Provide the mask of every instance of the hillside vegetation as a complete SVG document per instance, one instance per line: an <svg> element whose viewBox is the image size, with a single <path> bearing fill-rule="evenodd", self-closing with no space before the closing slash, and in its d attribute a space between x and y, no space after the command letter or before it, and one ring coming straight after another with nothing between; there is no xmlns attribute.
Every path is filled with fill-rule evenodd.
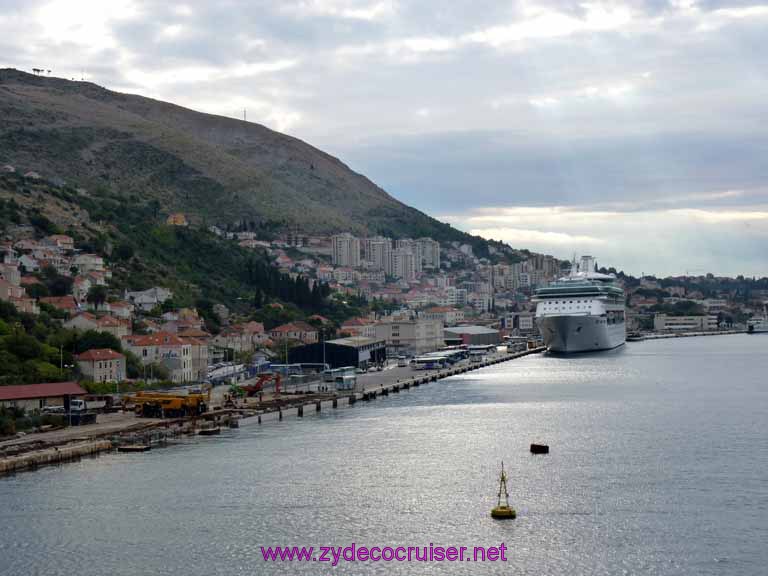
<svg viewBox="0 0 768 576"><path fill-rule="evenodd" d="M157 202L156 206L164 213L183 211L195 222L223 224L247 221L268 228L295 226L308 233L324 233L349 230L359 234L380 233L395 237L429 236L441 241L456 240L473 244L479 254L485 253L483 240L465 234L399 202L361 174L356 173L339 160L298 139L271 130L258 124L196 112L179 106L139 96L116 93L93 84L33 75L5 68L0 73L0 165L8 163L25 172L31 169L47 177L92 190L102 188L124 197Z"/></svg>

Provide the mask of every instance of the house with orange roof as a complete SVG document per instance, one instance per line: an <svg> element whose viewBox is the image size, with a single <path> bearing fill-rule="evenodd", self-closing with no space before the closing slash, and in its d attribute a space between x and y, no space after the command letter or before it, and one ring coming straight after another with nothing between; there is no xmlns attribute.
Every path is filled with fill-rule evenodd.
<svg viewBox="0 0 768 576"><path fill-rule="evenodd" d="M105 266L103 258L95 254L89 254L85 253L83 254L79 254L73 259L72 263L78 270L80 274L87 274L94 271L99 272L105 272Z"/></svg>
<svg viewBox="0 0 768 576"><path fill-rule="evenodd" d="M39 299L40 302L47 304L56 308L70 313L71 315L77 312L80 308L78 303L72 295L67 295L65 296L55 296L43 297Z"/></svg>
<svg viewBox="0 0 768 576"><path fill-rule="evenodd" d="M114 302L108 302L101 305L101 309L106 311L111 315L119 319L127 320L131 319L134 313L134 307L131 303L123 301L116 301Z"/></svg>
<svg viewBox="0 0 768 576"><path fill-rule="evenodd" d="M300 321L296 321L276 327L269 331L270 338L275 341L296 340L306 344L314 343L318 341L318 330L306 322Z"/></svg>
<svg viewBox="0 0 768 576"><path fill-rule="evenodd" d="M177 335L165 332L158 332L153 334L125 336L121 338L124 348L136 355L143 365L158 363L166 367L170 373L170 377L173 382L190 382L196 380L193 373L191 344L178 337Z"/></svg>
<svg viewBox="0 0 768 576"><path fill-rule="evenodd" d="M340 332L348 334L351 336L359 336L369 338L376 338L376 333L375 322L372 321L366 318L353 318L344 322L340 328Z"/></svg>
<svg viewBox="0 0 768 576"><path fill-rule="evenodd" d="M178 337L184 342L190 345L191 368L192 368L193 379L201 381L207 378L210 355L208 341L186 336L180 336Z"/></svg>
<svg viewBox="0 0 768 576"><path fill-rule="evenodd" d="M98 316L90 312L83 312L72 317L64 323L64 327L81 331L85 331L92 330L110 333L118 339L131 334L131 325L130 321L109 316Z"/></svg>
<svg viewBox="0 0 768 576"><path fill-rule="evenodd" d="M16 308L19 312L31 314L38 315L40 311L37 302L32 298L24 296L19 298L12 298L9 300Z"/></svg>
<svg viewBox="0 0 768 576"><path fill-rule="evenodd" d="M75 356L75 359L81 372L86 378L95 382L119 382L125 380L126 376L126 360L124 355L113 350L109 349L91 349Z"/></svg>
<svg viewBox="0 0 768 576"><path fill-rule="evenodd" d="M63 250L69 251L70 250L74 250L74 240L71 236L59 234L55 234L49 236L44 239L49 244L57 247Z"/></svg>
<svg viewBox="0 0 768 576"><path fill-rule="evenodd" d="M235 325L226 328L212 339L212 344L218 347L231 349L237 352L251 352L266 342L267 336L262 323L253 321L247 323Z"/></svg>
<svg viewBox="0 0 768 576"><path fill-rule="evenodd" d="M457 324L465 320L465 316L463 310L447 306L435 306L426 309L419 315L422 317L429 320L438 320L442 321L444 325L448 326Z"/></svg>

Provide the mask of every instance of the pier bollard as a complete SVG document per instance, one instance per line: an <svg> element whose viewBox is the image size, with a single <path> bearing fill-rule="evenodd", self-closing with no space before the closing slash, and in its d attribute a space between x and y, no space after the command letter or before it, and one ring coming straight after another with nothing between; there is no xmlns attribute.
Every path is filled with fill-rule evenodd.
<svg viewBox="0 0 768 576"><path fill-rule="evenodd" d="M299 417L303 417L303 405L299 405L297 409L297 416Z"/></svg>

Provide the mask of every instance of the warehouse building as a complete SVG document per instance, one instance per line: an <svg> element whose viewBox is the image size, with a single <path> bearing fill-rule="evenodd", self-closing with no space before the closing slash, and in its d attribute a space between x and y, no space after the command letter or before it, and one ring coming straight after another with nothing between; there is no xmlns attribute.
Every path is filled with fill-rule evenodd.
<svg viewBox="0 0 768 576"><path fill-rule="evenodd" d="M52 383L0 386L0 406L22 408L29 410L37 410L49 406L63 406L68 413L71 399L82 399L87 393L75 382L61 382L59 383Z"/></svg>
<svg viewBox="0 0 768 576"><path fill-rule="evenodd" d="M501 341L500 331L482 326L457 326L455 327L446 328L444 332L446 341L453 342L460 339L462 344L469 345L499 345Z"/></svg>
<svg viewBox="0 0 768 576"><path fill-rule="evenodd" d="M312 363L317 364L326 363L332 368L351 366L365 369L371 366L382 364L386 361L386 344L385 340L361 337L348 337L295 347L289 350L289 363L298 364L307 364Z"/></svg>

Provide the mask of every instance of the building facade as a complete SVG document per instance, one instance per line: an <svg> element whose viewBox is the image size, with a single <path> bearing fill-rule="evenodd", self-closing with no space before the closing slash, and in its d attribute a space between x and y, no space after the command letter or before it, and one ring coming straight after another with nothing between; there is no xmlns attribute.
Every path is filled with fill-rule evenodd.
<svg viewBox="0 0 768 576"><path fill-rule="evenodd" d="M74 357L83 376L95 382L119 382L125 380L126 376L126 369L125 356L111 349L91 349Z"/></svg>
<svg viewBox="0 0 768 576"><path fill-rule="evenodd" d="M354 268L360 266L360 240L348 233L346 233L332 236L331 240L332 248L332 260L334 265L350 267Z"/></svg>

